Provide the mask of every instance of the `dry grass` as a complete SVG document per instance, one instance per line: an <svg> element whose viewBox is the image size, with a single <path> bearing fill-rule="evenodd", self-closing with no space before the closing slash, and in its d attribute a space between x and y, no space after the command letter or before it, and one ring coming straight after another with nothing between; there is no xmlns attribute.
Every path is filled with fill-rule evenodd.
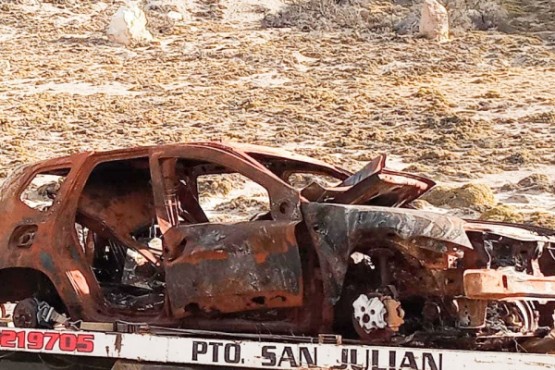
<svg viewBox="0 0 555 370"><path fill-rule="evenodd" d="M555 79L555 56L549 46L534 36L474 32L455 37L450 43L438 45L411 36L397 37L392 31L393 19L407 14L388 1L336 4L326 0L290 4L273 25L287 27L286 18L296 25L308 24L307 30L226 24L216 17L199 15L186 24L174 24L150 46L128 50L108 43L103 31L120 2L109 3L107 9L98 10L96 2L72 2L44 4L40 7L12 2L0 6L1 56L3 67L0 88L0 179L20 164L86 149L97 150L127 146L199 140L226 140L287 147L355 170L375 154L385 152L396 156L415 171L439 180L459 182L506 170L520 170L537 166L555 167L555 133L551 118L554 102L552 83ZM370 3L369 14L360 11ZM320 12L321 18L308 17ZM344 29L342 25L361 27Z"/></svg>
<svg viewBox="0 0 555 370"><path fill-rule="evenodd" d="M408 7L397 5L390 1L352 0L341 1L331 0L292 0L284 10L275 15L268 15L264 20L263 24L267 27L296 27L304 31L321 30L328 31L346 29L354 29L360 31L372 31L381 32L392 31L397 23L407 15L410 11Z"/></svg>
<svg viewBox="0 0 555 370"><path fill-rule="evenodd" d="M380 0L291 0L288 7L279 13L268 15L263 24L268 27L295 27L303 31L322 30L328 31L350 29L360 32L370 31L377 32L390 32L394 31L401 35L418 33L418 23L420 16L421 1L417 0L394 1ZM459 35L469 30L482 30L495 29L505 32L535 32L555 31L555 5L549 0L529 0L525 1L509 0L443 0L442 2L448 10L451 30L454 35Z"/></svg>

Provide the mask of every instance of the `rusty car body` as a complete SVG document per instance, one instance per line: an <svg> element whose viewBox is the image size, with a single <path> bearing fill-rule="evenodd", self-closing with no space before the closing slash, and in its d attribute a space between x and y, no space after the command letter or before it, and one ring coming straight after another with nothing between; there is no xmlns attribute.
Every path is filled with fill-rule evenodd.
<svg viewBox="0 0 555 370"><path fill-rule="evenodd" d="M72 319L104 323L120 320L172 327L239 332L306 335L333 333L370 343L515 350L516 346L551 351L555 346L549 339L555 306L555 231L529 226L474 221L410 208L412 202L435 185L432 180L385 168L386 156L379 156L355 174L311 158L251 144L191 143L100 152L84 152L19 168L4 182L0 194L0 302L44 301ZM268 194L268 209L242 222L212 222L199 202L201 177L218 174L239 174L261 186ZM32 207L23 194L38 175L61 179L37 190L52 203L45 207ZM295 176L326 177L328 182L310 181L299 189L292 182ZM15 307L14 322L21 326L39 325L23 315Z"/></svg>

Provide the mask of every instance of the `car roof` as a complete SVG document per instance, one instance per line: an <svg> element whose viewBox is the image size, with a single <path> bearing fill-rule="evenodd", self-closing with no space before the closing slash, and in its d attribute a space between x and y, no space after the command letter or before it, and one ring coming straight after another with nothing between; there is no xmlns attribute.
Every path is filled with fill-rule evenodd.
<svg viewBox="0 0 555 370"><path fill-rule="evenodd" d="M42 166L48 166L65 163L70 163L83 156L90 158L97 157L113 158L124 157L130 158L137 157L148 156L150 150L155 149L158 151L166 149L185 148L195 148L202 147L215 149L244 157L249 157L254 160L263 159L269 159L288 160L296 162L300 162L324 168L331 172L347 176L352 175L349 171L329 164L320 160L310 157L294 153L283 149L251 144L215 142L190 142L183 143L143 146L102 151L84 151L69 155L46 160L35 163L35 165Z"/></svg>

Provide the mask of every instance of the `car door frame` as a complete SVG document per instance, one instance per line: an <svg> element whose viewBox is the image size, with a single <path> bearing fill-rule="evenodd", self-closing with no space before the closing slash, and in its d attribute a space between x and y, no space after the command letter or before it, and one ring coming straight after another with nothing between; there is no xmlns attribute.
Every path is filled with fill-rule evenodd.
<svg viewBox="0 0 555 370"><path fill-rule="evenodd" d="M288 263L290 268L283 271L290 274L283 286L289 287L290 291L281 295L281 301L260 299L261 303L254 305L246 298L251 292L244 293L245 297L231 295L226 298L230 305L218 305L219 301L208 297L203 301L202 292L195 297L200 301L211 303L205 305L195 304L195 308L211 306L210 309L222 312L239 312L243 310L283 307L301 307L303 300L303 276L299 246L295 236L295 225L300 221L301 215L300 211L301 197L298 191L288 185L261 164L244 153L228 149L195 144L185 146L150 149L150 165L155 204L158 221L166 247L170 238L175 240L187 234L186 229L196 232L201 226L207 234L210 230L222 233L229 232L228 224L220 224L204 223L181 226L172 211L172 202L167 183L171 167L176 165L178 159L205 162L209 165L216 165L244 176L264 187L270 197L270 213L272 220L258 221L263 231L265 225L269 230L274 226L282 228L284 236L279 238L273 229L275 238L270 237L266 239L266 243L278 243L266 246L267 250L261 252L259 247L257 253L270 255L269 259L253 265L251 258L258 259L258 254L244 259L244 254L239 255L229 254L228 258L231 264L237 262L236 266L251 266L251 276L257 272L264 273L268 268L275 268L281 263ZM195 279L187 270L181 273L170 272L174 266L168 257L164 262L167 274L174 274L179 277L181 289L195 295L196 291L192 286L187 288L183 282ZM169 302L174 315L184 317L188 315L186 308ZM252 223L230 223L239 231L252 230ZM205 275L202 281L209 287L211 282L210 278ZM167 281L167 297L173 296L170 290L171 282ZM191 181L196 187L196 178L203 174L194 173ZM241 280L241 276L231 272L229 278ZM280 284L276 282L266 285L273 289ZM196 251L200 255L210 255L209 251ZM181 257L186 265L187 257ZM211 259L203 260L209 265ZM227 235L237 241L236 236ZM187 246L196 241L189 240ZM263 290L256 295L263 295ZM207 174L214 173L208 170ZM267 263L274 264L269 267Z"/></svg>
<svg viewBox="0 0 555 370"><path fill-rule="evenodd" d="M167 226L170 222L170 217L167 213L164 192L164 181L162 173L162 166L160 159L182 158L190 160L203 161L217 164L230 169L248 178L264 187L268 193L270 200L270 212L273 220L299 221L302 217L300 208L301 198L300 193L259 163L244 153L203 145L190 144L185 146L173 146L162 148L152 148L149 154L151 175L155 206L159 224L163 233L167 230Z"/></svg>

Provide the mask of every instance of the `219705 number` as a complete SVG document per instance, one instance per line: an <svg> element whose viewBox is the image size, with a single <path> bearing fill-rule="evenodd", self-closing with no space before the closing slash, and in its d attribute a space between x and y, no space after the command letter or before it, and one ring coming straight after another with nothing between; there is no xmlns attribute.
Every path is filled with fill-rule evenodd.
<svg viewBox="0 0 555 370"><path fill-rule="evenodd" d="M35 350L47 350L45 351L59 350L65 352L71 352L90 353L94 351L94 335L90 334L59 333L53 332L25 331L3 330L0 333L0 348L5 349L13 348Z"/></svg>

